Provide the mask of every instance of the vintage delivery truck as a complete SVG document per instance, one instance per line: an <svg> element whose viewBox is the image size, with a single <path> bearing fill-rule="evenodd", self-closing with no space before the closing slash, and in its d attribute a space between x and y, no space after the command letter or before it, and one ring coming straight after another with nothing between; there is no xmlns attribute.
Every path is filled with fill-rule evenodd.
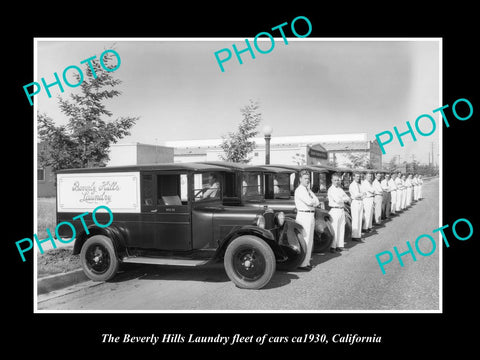
<svg viewBox="0 0 480 360"><path fill-rule="evenodd" d="M223 260L226 273L239 288L258 289L268 284L278 265L292 270L304 259L306 248L303 228L282 213L266 207L259 208L247 206L225 205L223 199L224 193L235 192L219 173L232 172L230 168L217 165L195 163L163 164L62 170L57 172L57 223L61 223L100 206L107 206L113 215L113 223L103 229L85 217L85 227L78 221L74 222L76 233L73 254L79 254L84 271L91 280L104 281L113 278L122 263L135 263L164 265L197 266ZM108 223L110 214L99 210L96 214L97 223ZM67 238L73 237L69 227L64 227L59 236Z"/></svg>

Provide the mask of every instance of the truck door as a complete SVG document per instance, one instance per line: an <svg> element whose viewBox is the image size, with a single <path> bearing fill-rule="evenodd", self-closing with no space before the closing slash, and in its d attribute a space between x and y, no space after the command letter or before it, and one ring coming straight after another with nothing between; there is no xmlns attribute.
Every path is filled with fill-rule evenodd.
<svg viewBox="0 0 480 360"><path fill-rule="evenodd" d="M151 243L150 248L158 250L192 250L190 209L188 203L188 194L187 173L159 172L145 172L143 182L144 186L144 200L147 204L142 212L144 216L144 227L147 233L153 232L154 235L151 242L145 239L145 242ZM150 197L145 196L146 184L150 187ZM150 182L145 181L148 177Z"/></svg>
<svg viewBox="0 0 480 360"><path fill-rule="evenodd" d="M188 201L188 194L187 173L161 173L157 175L157 234L155 240L155 248L167 250L192 250L191 227L191 219Z"/></svg>

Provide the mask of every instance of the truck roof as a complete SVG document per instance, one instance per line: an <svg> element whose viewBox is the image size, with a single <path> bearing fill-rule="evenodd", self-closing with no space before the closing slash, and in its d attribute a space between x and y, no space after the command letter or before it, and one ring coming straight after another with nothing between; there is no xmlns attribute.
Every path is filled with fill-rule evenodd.
<svg viewBox="0 0 480 360"><path fill-rule="evenodd" d="M302 165L296 165L276 164L273 164L269 165L258 165L257 167L261 168L264 171L279 173L290 171L295 171L297 172L303 169L305 169L311 171L322 172L326 172L329 170L327 169L314 166Z"/></svg>
<svg viewBox="0 0 480 360"><path fill-rule="evenodd" d="M241 163L232 162L224 161L205 161L207 162L203 162L203 164L208 164L218 166L227 167L231 169L238 170L259 171L265 171L265 169L263 165L256 165Z"/></svg>
<svg viewBox="0 0 480 360"><path fill-rule="evenodd" d="M152 164L132 165L105 167L80 168L59 170L55 173L61 174L72 173L91 173L116 172L139 171L159 171L157 170L176 171L231 171L231 167L202 163L196 163L193 162L189 163L162 163Z"/></svg>

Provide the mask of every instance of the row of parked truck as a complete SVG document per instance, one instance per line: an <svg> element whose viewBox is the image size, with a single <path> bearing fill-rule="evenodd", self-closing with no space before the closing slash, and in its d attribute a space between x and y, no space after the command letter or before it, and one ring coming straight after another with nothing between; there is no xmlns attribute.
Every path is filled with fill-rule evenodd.
<svg viewBox="0 0 480 360"><path fill-rule="evenodd" d="M303 228L295 220L296 212L293 195L298 182L298 171L305 168L310 171L312 189L320 200L320 206L316 208L315 219L314 252L322 252L330 247L333 237L333 230L328 212L327 190L331 183L331 174L339 170L343 175L343 185L346 190L351 180L351 170L317 166L277 165L251 165L223 162L205 162L201 163L176 163L61 170L57 174L57 223L69 220L100 205L108 206L113 214L113 223L105 229L87 221L87 230L83 227L77 227L73 254L79 254L84 271L89 278L96 281L106 281L114 277L122 264L133 263L178 266L199 266L222 260L228 277L240 288L258 289L268 284L277 269L287 271L296 269L305 257L306 247ZM108 222L110 214L97 212L96 218L99 223ZM351 222L347 213L346 238L351 236ZM61 237L72 237L64 227Z"/></svg>

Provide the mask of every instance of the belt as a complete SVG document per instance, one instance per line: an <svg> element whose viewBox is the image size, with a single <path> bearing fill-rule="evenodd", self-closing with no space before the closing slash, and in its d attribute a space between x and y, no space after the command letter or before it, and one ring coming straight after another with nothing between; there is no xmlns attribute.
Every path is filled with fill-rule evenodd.
<svg viewBox="0 0 480 360"><path fill-rule="evenodd" d="M314 213L316 211L314 210L297 210L300 212Z"/></svg>
<svg viewBox="0 0 480 360"><path fill-rule="evenodd" d="M373 198L375 196L366 196L368 197L364 197L367 198Z"/></svg>
<svg viewBox="0 0 480 360"><path fill-rule="evenodd" d="M332 206L329 207L333 208L344 209L344 207Z"/></svg>

